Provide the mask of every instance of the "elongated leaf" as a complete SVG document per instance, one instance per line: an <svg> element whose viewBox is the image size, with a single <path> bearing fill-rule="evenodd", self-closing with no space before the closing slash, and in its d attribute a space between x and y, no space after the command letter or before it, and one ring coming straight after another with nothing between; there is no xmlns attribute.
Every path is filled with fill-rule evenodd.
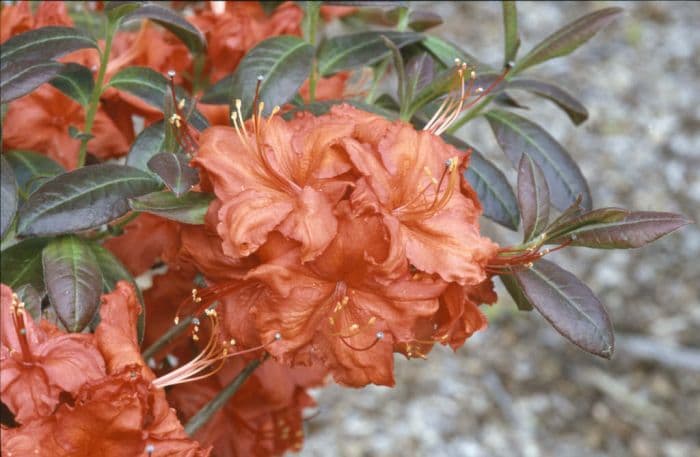
<svg viewBox="0 0 700 457"><path fill-rule="evenodd" d="M409 28L417 32L421 32L440 25L443 23L441 16L433 12L417 10L409 11L408 26Z"/></svg>
<svg viewBox="0 0 700 457"><path fill-rule="evenodd" d="M18 202L18 186L12 169L10 165L5 159L4 154L0 156L0 238L2 238L7 230L10 226L17 210Z"/></svg>
<svg viewBox="0 0 700 457"><path fill-rule="evenodd" d="M44 291L44 286L41 257L42 251L48 242L46 238L31 238L20 242L2 251L0 258L0 282L12 287L13 289L26 284L31 284L37 291Z"/></svg>
<svg viewBox="0 0 700 457"><path fill-rule="evenodd" d="M578 166L563 147L545 131L536 124L524 118L512 113L500 110L491 110L485 115L491 126L499 144L514 166L518 166L522 153L528 154L544 173L550 190L551 201L558 210L565 210L580 194L582 198L581 206L585 209L591 210L592 203L588 185Z"/></svg>
<svg viewBox="0 0 700 457"><path fill-rule="evenodd" d="M132 21L144 19L149 19L165 28L175 35L189 48L192 53L198 53L202 51L206 48L206 41L201 31L178 14L170 9L156 4L146 4L125 16L122 22L127 23Z"/></svg>
<svg viewBox="0 0 700 457"><path fill-rule="evenodd" d="M291 36L278 36L266 40L260 43L247 54L239 65L235 73L216 83L202 98L202 103L229 104L235 99L240 99L242 103L242 114L245 119L249 118L253 111L253 103L256 85L260 82L259 98L265 105L264 115L268 115L275 106L280 106L292 99L309 74L313 57L313 47L299 38Z"/></svg>
<svg viewBox="0 0 700 457"><path fill-rule="evenodd" d="M76 236L67 236L54 239L43 249L42 258L44 279L50 302L54 308L59 319L70 332L80 332L88 325L98 311L102 286L102 274L92 249L83 240Z"/></svg>
<svg viewBox="0 0 700 457"><path fill-rule="evenodd" d="M430 83L435 77L434 61L427 52L423 52L409 59L406 65L407 91L407 96L408 100L412 100L414 95L430 84Z"/></svg>
<svg viewBox="0 0 700 457"><path fill-rule="evenodd" d="M151 158L148 163L149 169L160 177L169 189L178 197L182 196L190 190L190 188L199 182L199 176L197 170L189 166L189 159L186 155L179 153L174 153L164 152L156 155Z"/></svg>
<svg viewBox="0 0 700 457"><path fill-rule="evenodd" d="M108 250L102 246L94 242L87 242L88 247L92 250L100 269L102 278L102 293L108 293L114 290L118 281L123 280L130 282L136 291L137 297L141 305L141 312L138 319L137 326L137 334L140 343L143 339L145 330L145 315L146 309L144 300L140 289L132 276L115 256ZM99 314L95 317L99 318Z"/></svg>
<svg viewBox="0 0 700 457"><path fill-rule="evenodd" d="M574 275L551 262L540 259L532 268L514 273L521 285L525 295L532 304L559 333L586 351L605 358L610 358L614 350L614 336L611 322L603 305L586 285L579 281Z"/></svg>
<svg viewBox="0 0 700 457"><path fill-rule="evenodd" d="M63 68L51 81L52 85L85 107L89 104L94 85L92 73L87 67L74 63L68 63Z"/></svg>
<svg viewBox="0 0 700 457"><path fill-rule="evenodd" d="M25 311L26 309L35 321L41 318L41 303L43 298L43 294L41 294L30 284L26 284L13 290L16 294L21 302L25 304Z"/></svg>
<svg viewBox="0 0 700 457"><path fill-rule="evenodd" d="M21 235L49 235L67 233L94 228L123 215L129 210L128 199L155 191L160 185L152 176L145 172L130 167L113 164L101 164L84 167L59 176L44 184L30 197L19 213L17 232Z"/></svg>
<svg viewBox="0 0 700 457"><path fill-rule="evenodd" d="M544 174L534 161L526 154L522 154L518 170L518 198L519 206L523 223L524 237L525 242L529 241L543 231L548 224L549 218L550 199L549 190Z"/></svg>
<svg viewBox="0 0 700 457"><path fill-rule="evenodd" d="M370 65L389 56L391 52L386 46L381 36L385 36L395 44L397 48L401 48L409 44L417 42L423 39L423 35L413 32L377 31L371 31L333 37L322 43L318 52L318 68L321 76L328 76L341 71Z"/></svg>
<svg viewBox="0 0 700 457"><path fill-rule="evenodd" d="M5 64L0 72L0 102L5 103L23 96L31 92L43 84L49 81L62 70L63 64L54 61L36 60L18 60Z"/></svg>
<svg viewBox="0 0 700 457"><path fill-rule="evenodd" d="M125 68L113 76L108 85L130 93L140 98L147 103L159 109L163 110L163 102L166 95L170 93L169 82L167 78L161 74L147 67L142 67L135 66ZM208 127L208 121L198 110L194 109L191 116L188 120L193 126L200 131ZM187 112L191 108L193 101L184 95L184 91L178 87L177 92L178 100L185 98L186 104L183 111Z"/></svg>
<svg viewBox="0 0 700 457"><path fill-rule="evenodd" d="M520 43L520 40L518 32L517 13L516 5L515 1L505 0L502 3L503 12L504 34L504 45L505 49L504 54L504 64L508 65L515 60Z"/></svg>
<svg viewBox="0 0 700 457"><path fill-rule="evenodd" d="M444 66L448 68L454 67L455 62L455 58L459 58L461 61L466 62L471 69L476 68L482 71L487 71L492 69L491 67L482 63L475 57L469 53L461 49L455 44L432 35L426 35L420 43L425 49L429 52Z"/></svg>
<svg viewBox="0 0 700 457"><path fill-rule="evenodd" d="M132 12L142 6L141 2L135 1L113 1L115 0L107 2L104 6L104 12L112 22Z"/></svg>
<svg viewBox="0 0 700 457"><path fill-rule="evenodd" d="M133 210L141 212L148 212L169 219L188 224L204 224L204 219L209 206L214 197L212 194L199 192L190 192L181 197L176 197L173 193L165 191L161 191L135 198L130 200L130 205Z"/></svg>
<svg viewBox="0 0 700 457"><path fill-rule="evenodd" d="M158 153L161 152L165 138L164 121L159 121L144 129L137 137L131 147L126 159L126 165L145 171L151 172L147 165L149 160Z"/></svg>
<svg viewBox="0 0 700 457"><path fill-rule="evenodd" d="M512 189L505 176L493 163L489 161L478 151L461 140L450 135L443 134L442 138L448 143L462 150L472 149L470 162L464 176L477 193L483 208L483 215L512 230L517 230L520 220L520 216L518 208L518 203Z"/></svg>
<svg viewBox="0 0 700 457"><path fill-rule="evenodd" d="M550 59L567 55L594 36L600 30L606 26L622 12L621 8L614 7L602 9L586 15L566 25L546 38L532 49L527 55L517 62L511 74L516 74L530 67Z"/></svg>
<svg viewBox="0 0 700 457"><path fill-rule="evenodd" d="M97 48L96 42L90 37L75 28L51 26L35 29L12 37L0 46L0 68L4 71L11 63L19 60L39 62L51 60L80 49L89 48Z"/></svg>
<svg viewBox="0 0 700 457"><path fill-rule="evenodd" d="M18 186L26 196L30 194L40 186L44 179L49 179L65 172L62 166L44 155L30 151L13 150L3 154L3 156L12 167Z"/></svg>
<svg viewBox="0 0 700 457"><path fill-rule="evenodd" d="M499 276L506 289L520 311L532 311L533 306L525 295L520 284L515 276L511 275L504 275Z"/></svg>
<svg viewBox="0 0 700 457"><path fill-rule="evenodd" d="M385 45L391 52L394 67L397 77L397 97L401 108L405 108L410 100L407 98L408 92L405 65L399 49L389 38L381 34L381 38Z"/></svg>
<svg viewBox="0 0 700 457"><path fill-rule="evenodd" d="M650 212L646 211L634 212L618 208L602 208L587 213L568 221L564 227L560 228L548 242L560 244L568 241L571 245L605 249L614 249L637 248L649 243L690 223L690 221L678 214L663 212Z"/></svg>
<svg viewBox="0 0 700 457"><path fill-rule="evenodd" d="M564 111L575 125L579 125L588 119L588 114L587 109L575 98L559 86L538 80L519 78L510 81L507 87L509 89L520 89L528 91L554 102L558 106Z"/></svg>

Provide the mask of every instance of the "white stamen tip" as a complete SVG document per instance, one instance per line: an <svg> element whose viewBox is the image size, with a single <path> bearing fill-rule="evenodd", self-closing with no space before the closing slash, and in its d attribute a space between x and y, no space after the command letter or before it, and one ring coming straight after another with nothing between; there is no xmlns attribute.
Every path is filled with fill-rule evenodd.
<svg viewBox="0 0 700 457"><path fill-rule="evenodd" d="M200 324L200 322L198 318L194 318L192 321L192 324L196 326L199 326Z"/></svg>
<svg viewBox="0 0 700 457"><path fill-rule="evenodd" d="M278 341L282 339L282 336L280 332L276 332L274 335L274 339L277 341Z"/></svg>
<svg viewBox="0 0 700 457"><path fill-rule="evenodd" d="M169 70L167 73L168 77L170 78L174 78L176 76L176 72L173 70Z"/></svg>
<svg viewBox="0 0 700 457"><path fill-rule="evenodd" d="M152 454L155 450L155 446L152 444L147 444L145 448L145 452L149 454Z"/></svg>
<svg viewBox="0 0 700 457"><path fill-rule="evenodd" d="M377 331L375 335L378 340L380 340L384 338L384 332L380 331Z"/></svg>
<svg viewBox="0 0 700 457"><path fill-rule="evenodd" d="M263 75L258 75L257 78L258 81L263 81L264 77Z"/></svg>

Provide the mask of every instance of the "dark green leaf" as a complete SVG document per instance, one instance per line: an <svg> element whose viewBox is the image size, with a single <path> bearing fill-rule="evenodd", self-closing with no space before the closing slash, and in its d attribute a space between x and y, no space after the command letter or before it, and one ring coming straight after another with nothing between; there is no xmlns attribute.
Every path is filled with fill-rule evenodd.
<svg viewBox="0 0 700 457"><path fill-rule="evenodd" d="M46 156L35 152L14 150L3 154L13 169L16 180L19 187L27 196L39 187L43 179L51 178L65 172L62 166Z"/></svg>
<svg viewBox="0 0 700 457"><path fill-rule="evenodd" d="M439 14L427 11L415 10L409 12L408 27L414 31L421 32L440 25L444 22L443 21Z"/></svg>
<svg viewBox="0 0 700 457"><path fill-rule="evenodd" d="M169 189L178 197L182 196L190 190L190 188L199 182L199 176L197 170L189 166L190 159L185 155L181 153L162 152L152 157L148 162L148 168L160 177Z"/></svg>
<svg viewBox="0 0 700 457"><path fill-rule="evenodd" d="M37 321L41 318L42 307L41 303L43 298L41 294L30 284L29 283L12 290L18 297L20 301L24 304L26 309L34 320Z"/></svg>
<svg viewBox="0 0 700 457"><path fill-rule="evenodd" d="M590 289L572 274L553 263L545 260L539 260L532 268L515 273L525 295L531 303L560 334L586 351L605 358L610 358L614 350L614 337L612 325L606 310Z"/></svg>
<svg viewBox="0 0 700 457"><path fill-rule="evenodd" d="M637 248L649 243L690 223L690 221L678 214L662 212L649 212L645 211L635 212L618 208L601 208L566 221L565 225L554 232L548 242L558 244L568 242L572 245L606 249L616 249Z"/></svg>
<svg viewBox="0 0 700 457"><path fill-rule="evenodd" d="M584 16L566 25L545 39L537 45L524 57L520 60L512 71L512 75L550 59L567 55L594 36L600 30L606 26L622 12L621 8L613 7L599 10Z"/></svg>
<svg viewBox="0 0 700 457"><path fill-rule="evenodd" d="M5 103L23 96L31 92L43 84L49 81L62 70L63 64L55 61L35 60L24 60L24 59L7 63L2 68L0 72L0 102Z"/></svg>
<svg viewBox="0 0 700 457"><path fill-rule="evenodd" d="M432 35L426 35L421 42L421 45L443 65L448 68L453 68L455 64L455 58L459 58L461 61L466 62L471 69L476 68L482 71L491 69L491 67L480 62L473 56L452 43Z"/></svg>
<svg viewBox="0 0 700 457"><path fill-rule="evenodd" d="M161 185L149 174L131 167L112 164L100 164L85 167L60 175L44 184L31 195L25 205L20 209L17 230L20 235L49 235L67 233L94 228L123 215L129 210L128 199L155 191Z"/></svg>
<svg viewBox="0 0 700 457"><path fill-rule="evenodd" d="M215 197L211 194L198 192L190 192L181 197L176 197L173 193L165 191L156 192L132 199L130 201L131 208L136 211L151 213L169 219L188 224L203 224L206 213L211 202Z"/></svg>
<svg viewBox="0 0 700 457"><path fill-rule="evenodd" d="M87 67L74 63L68 63L63 68L51 81L52 85L85 107L89 104L94 85L92 73Z"/></svg>
<svg viewBox="0 0 700 457"><path fill-rule="evenodd" d="M521 89L526 90L549 100L553 102L564 111L575 125L583 123L588 117L588 113L586 109L580 102L567 92L561 88L555 85L541 81L529 79L514 79L509 82L507 89Z"/></svg>
<svg viewBox="0 0 700 457"><path fill-rule="evenodd" d="M448 143L462 150L472 149L470 162L464 176L477 193L483 208L483 215L512 230L517 230L520 219L517 201L512 189L505 176L495 165L483 157L481 153L466 143L455 137L443 133L442 138Z"/></svg>
<svg viewBox="0 0 700 457"><path fill-rule="evenodd" d="M583 208L590 210L592 205L590 193L587 183L578 166L560 144L538 125L513 113L500 110L491 110L485 114L493 130L499 144L514 166L518 166L522 153L528 154L544 173L550 190L551 201L556 208L562 210L566 208L581 194Z"/></svg>
<svg viewBox="0 0 700 457"><path fill-rule="evenodd" d="M88 245L92 251L96 259L100 269L102 278L102 293L108 293L114 290L118 281L123 280L128 281L134 288L141 306L141 312L138 319L137 326L137 331L139 342L143 340L145 329L145 303L140 289L132 276L115 256L108 250L102 246L94 242L88 242Z"/></svg>
<svg viewBox="0 0 700 457"><path fill-rule="evenodd" d="M135 66L125 68L113 76L108 85L130 93L140 98L147 103L159 109L163 110L163 102L166 95L170 93L169 82L167 78L161 74L147 67L139 67ZM208 121L196 108L188 120L194 127L200 131L208 127ZM181 88L178 88L177 93L178 100L185 98L186 102L184 109L185 113L191 108L193 101L185 96Z"/></svg>
<svg viewBox="0 0 700 457"><path fill-rule="evenodd" d="M412 99L407 113L414 114L440 97L450 92L455 87L458 82L457 75L453 68L444 70L427 84L415 93Z"/></svg>
<svg viewBox="0 0 700 457"><path fill-rule="evenodd" d="M550 198L549 189L544 174L540 168L527 154L522 154L518 170L518 176L517 193L519 206L523 223L524 239L525 242L529 241L542 232L546 227L549 221Z"/></svg>
<svg viewBox="0 0 700 457"><path fill-rule="evenodd" d="M315 115L318 116L325 114L334 106L345 103L365 111L370 112L386 117L387 119L394 120L398 119L398 113L387 110L375 105L365 104L365 103L352 100L323 100L304 105L298 107L285 113L282 117L287 120L292 119L298 112L310 112Z"/></svg>
<svg viewBox="0 0 700 457"><path fill-rule="evenodd" d="M104 11L110 20L114 21L132 12L142 6L141 2L135 1L108 1L104 7Z"/></svg>
<svg viewBox="0 0 700 457"><path fill-rule="evenodd" d="M402 109L406 107L409 101L407 98L408 92L406 74L404 62L399 49L389 38L381 34L381 38L384 42L386 47L391 51L391 55L393 59L393 63L397 76L397 97L399 101L399 104Z"/></svg>
<svg viewBox="0 0 700 457"><path fill-rule="evenodd" d="M97 48L96 42L90 37L75 28L50 26L36 29L14 36L0 46L1 63L0 67L4 72L6 67L15 62L22 60L30 62L48 61L80 49L89 48Z"/></svg>
<svg viewBox="0 0 700 457"><path fill-rule="evenodd" d="M5 232L10 226L17 210L18 204L18 188L14 173L10 165L5 159L4 154L0 155L0 238L4 237Z"/></svg>
<svg viewBox="0 0 700 457"><path fill-rule="evenodd" d="M328 76L341 71L370 65L389 56L391 52L386 46L381 36L385 36L399 48L421 40L424 36L414 32L376 31L369 31L352 34L332 37L322 43L318 52L318 68L321 76Z"/></svg>
<svg viewBox="0 0 700 457"><path fill-rule="evenodd" d="M2 251L0 258L0 281L14 289L25 284L31 284L37 291L44 291L44 287L41 257L42 251L48 242L48 240L43 238L31 238L20 242Z"/></svg>
<svg viewBox="0 0 700 457"><path fill-rule="evenodd" d="M499 276L499 277L520 311L530 311L534 308L525 295L520 284L515 276L504 274Z"/></svg>
<svg viewBox="0 0 700 457"><path fill-rule="evenodd" d="M515 1L507 0L502 1L503 12L504 34L504 44L505 48L504 55L504 65L508 66L515 60L520 43L520 40L518 32L517 13L516 5Z"/></svg>
<svg viewBox="0 0 700 457"><path fill-rule="evenodd" d="M313 47L299 38L291 36L277 36L261 42L246 55L233 75L225 78L214 85L202 99L204 103L220 103L230 104L235 99L240 99L242 103L242 114L245 119L249 118L253 112L253 103L257 84L260 83L259 98L265 105L264 114L268 115L275 106L282 105L292 99L309 74L313 57Z"/></svg>
<svg viewBox="0 0 700 457"><path fill-rule="evenodd" d="M135 20L148 19L160 25L168 30L175 35L189 48L192 53L201 53L206 47L206 41L202 32L178 14L168 8L154 4L147 4L128 14L123 20L124 24Z"/></svg>
<svg viewBox="0 0 700 457"><path fill-rule="evenodd" d="M144 129L137 137L131 147L126 159L126 165L145 171L150 171L147 164L152 157L161 152L165 137L164 121L159 121Z"/></svg>
<svg viewBox="0 0 700 457"><path fill-rule="evenodd" d="M71 332L80 332L91 322L99 308L100 298L102 287L102 275L96 258L91 248L83 240L76 236L66 236L51 240L49 244L43 250L42 259L45 285L50 301L63 325Z"/></svg>
<svg viewBox="0 0 700 457"><path fill-rule="evenodd" d="M407 96L408 100L412 100L416 94L431 83L435 78L435 74L434 61L427 52L423 52L409 59L406 65L407 91Z"/></svg>

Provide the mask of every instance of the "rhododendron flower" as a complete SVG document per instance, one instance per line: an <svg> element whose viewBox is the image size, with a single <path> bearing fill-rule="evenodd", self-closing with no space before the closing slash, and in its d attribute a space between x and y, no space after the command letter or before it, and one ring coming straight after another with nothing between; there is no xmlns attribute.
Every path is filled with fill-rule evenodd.
<svg viewBox="0 0 700 457"><path fill-rule="evenodd" d="M0 393L2 400L15 415L15 420L23 424L34 418L50 414L59 402L59 396L63 391L75 395L84 383L102 378L105 374L105 364L101 355L95 346L93 335L64 333L45 320L35 323L23 305L9 287L3 284L0 287L0 304L2 316L2 330L0 352Z"/></svg>
<svg viewBox="0 0 700 457"><path fill-rule="evenodd" d="M203 181L216 194L217 226L223 254L234 259L252 255L261 263L246 275L241 286L233 282L213 285L208 291L236 312L223 314L225 328L235 337L251 341L250 327L255 327L260 343L279 360L291 365L324 364L339 382L352 386L393 383L393 351L403 352L410 357L422 355L435 341L457 346L486 323L475 305L487 294L474 292L487 280L487 263L499 246L479 234L478 218L481 210L472 188L461 178L470 154L448 145L429 131L416 132L408 123L390 121L342 104L319 118L304 113L288 122L274 116L266 119L256 115L244 125L238 112L233 114L234 127L213 127L202 133L200 150L192 163L200 167Z"/></svg>
<svg viewBox="0 0 700 457"><path fill-rule="evenodd" d="M102 367L107 373L83 383L71 398L61 399L55 411L31 419L18 428L2 430L2 450L8 455L92 456L98 453L109 457L154 456L181 456L196 457L209 455L209 450L204 450L187 436L182 426L168 404L162 386L140 356L136 333L137 318L141 311L133 286L121 280L113 292L103 296L100 308L100 322L94 335L94 344L103 361ZM64 367L59 376L72 376L77 383L83 380L80 368ZM25 390L32 387L24 385ZM17 332L17 323L13 322Z"/></svg>
<svg viewBox="0 0 700 457"><path fill-rule="evenodd" d="M324 371L320 368L288 368L269 359L259 367L240 389L193 437L205 445L213 445L218 457L237 457L248 456L263 457L281 455L288 450L300 450L303 439L302 414L304 408L315 406L315 402L306 392L306 388L321 385L324 378ZM176 407L181 417L188 418L196 413L244 368L243 360L233 360L216 375L201 382L178 385L168 392L168 396Z"/></svg>
<svg viewBox="0 0 700 457"><path fill-rule="evenodd" d="M22 0L14 4L3 4L0 14L0 43L4 42L11 37L37 28L49 26L72 26L73 22L67 13L65 3L61 1L44 1L39 3L33 15L30 2L26 0Z"/></svg>

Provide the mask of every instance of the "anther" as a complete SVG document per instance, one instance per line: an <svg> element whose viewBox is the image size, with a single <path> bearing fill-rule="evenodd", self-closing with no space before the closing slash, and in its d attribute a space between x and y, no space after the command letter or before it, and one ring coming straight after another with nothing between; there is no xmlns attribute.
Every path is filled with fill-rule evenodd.
<svg viewBox="0 0 700 457"><path fill-rule="evenodd" d="M168 77L172 79L173 78L176 76L176 72L173 70L169 70L167 73Z"/></svg>
<svg viewBox="0 0 700 457"><path fill-rule="evenodd" d="M264 76L262 75L258 75L257 77L257 81L263 82L262 81L264 80Z"/></svg>
<svg viewBox="0 0 700 457"><path fill-rule="evenodd" d="M515 62L513 60L509 60L511 61L506 62L505 66L507 69L511 69L515 66Z"/></svg>
<svg viewBox="0 0 700 457"><path fill-rule="evenodd" d="M184 98L180 100L178 104L178 107L181 111L184 107L186 102Z"/></svg>
<svg viewBox="0 0 700 457"><path fill-rule="evenodd" d="M377 333L376 331L375 337L379 340L380 340L384 338L384 332L380 331L378 331Z"/></svg>
<svg viewBox="0 0 700 457"><path fill-rule="evenodd" d="M200 322L198 318L193 318L192 323L195 327L199 326L200 324Z"/></svg>
<svg viewBox="0 0 700 457"><path fill-rule="evenodd" d="M147 453L149 457L151 457L151 456L155 450L155 446L152 444L147 444L145 448L145 452Z"/></svg>
<svg viewBox="0 0 700 457"><path fill-rule="evenodd" d="M281 340L282 338L282 336L280 332L276 332L274 335L274 340L277 341Z"/></svg>

